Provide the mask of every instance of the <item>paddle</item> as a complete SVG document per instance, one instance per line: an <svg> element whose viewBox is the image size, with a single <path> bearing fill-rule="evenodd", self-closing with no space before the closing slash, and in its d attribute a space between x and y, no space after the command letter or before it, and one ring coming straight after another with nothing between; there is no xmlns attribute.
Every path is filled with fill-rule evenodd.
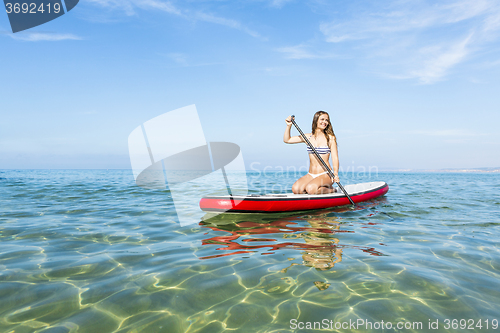
<svg viewBox="0 0 500 333"><path fill-rule="evenodd" d="M310 142L306 136L302 131L300 128L296 123L294 119L295 115L292 115L291 118L292 123L296 128L299 132L306 143L307 143L323 166L333 180L335 177L333 173L326 163L325 162L320 156L313 145ZM340 183L341 182L336 182L339 187L349 200L351 204L355 207L355 204L348 194L344 188Z"/></svg>

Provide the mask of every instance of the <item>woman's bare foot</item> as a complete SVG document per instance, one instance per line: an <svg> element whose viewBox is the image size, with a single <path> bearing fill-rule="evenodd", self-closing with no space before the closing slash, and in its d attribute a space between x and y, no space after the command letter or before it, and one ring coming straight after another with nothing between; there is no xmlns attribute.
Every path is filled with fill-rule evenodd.
<svg viewBox="0 0 500 333"><path fill-rule="evenodd" d="M325 187L323 186L318 189L317 194L324 194L335 193L336 191L336 189L331 187Z"/></svg>

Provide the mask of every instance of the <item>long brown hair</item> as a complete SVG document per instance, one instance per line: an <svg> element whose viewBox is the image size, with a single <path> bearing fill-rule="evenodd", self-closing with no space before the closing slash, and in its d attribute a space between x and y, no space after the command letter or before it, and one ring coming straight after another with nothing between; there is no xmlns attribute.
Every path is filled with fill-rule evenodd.
<svg viewBox="0 0 500 333"><path fill-rule="evenodd" d="M337 145L336 138L331 123L329 114L325 111L317 111L314 115L312 123L312 135L314 135L317 127L318 120L321 115L326 114L328 117L328 125L323 131L327 140L327 146L330 147L330 135L334 136L335 142Z"/></svg>

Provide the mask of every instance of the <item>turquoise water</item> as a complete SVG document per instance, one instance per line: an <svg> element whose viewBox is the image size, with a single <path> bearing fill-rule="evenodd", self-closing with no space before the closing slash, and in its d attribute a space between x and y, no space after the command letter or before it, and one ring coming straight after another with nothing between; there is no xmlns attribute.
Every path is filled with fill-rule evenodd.
<svg viewBox="0 0 500 333"><path fill-rule="evenodd" d="M356 210L342 209L283 215L223 215L183 227L179 225L167 191L142 189L135 185L130 171L72 170L28 171L2 170L0 177L0 332L336 332L499 332L500 304L500 174L380 173L376 175L346 175L341 179L344 184L381 180L391 185L387 196L360 205ZM279 191L292 187L294 174L269 173L264 175L249 174L251 192L259 192L263 188Z"/></svg>

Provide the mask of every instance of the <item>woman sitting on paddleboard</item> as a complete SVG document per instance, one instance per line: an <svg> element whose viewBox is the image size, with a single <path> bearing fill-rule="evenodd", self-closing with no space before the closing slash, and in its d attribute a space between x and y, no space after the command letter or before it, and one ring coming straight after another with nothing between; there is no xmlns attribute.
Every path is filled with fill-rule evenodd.
<svg viewBox="0 0 500 333"><path fill-rule="evenodd" d="M314 114L312 125L312 132L305 135L321 157L326 163L331 170L329 162L330 155L332 157L333 171L335 178L332 180L328 173L321 164L312 150L309 146L307 148L309 155L310 162L309 173L296 181L292 187L293 193L298 194L306 193L309 194L319 194L336 192L332 186L333 182L339 182L338 172L339 168L339 163L336 138L329 120L329 116L327 112L323 111L319 111ZM290 133L292 124L292 115L285 120L287 125L284 135L283 141L288 144L292 144L304 142L302 136L295 136L291 137Z"/></svg>

